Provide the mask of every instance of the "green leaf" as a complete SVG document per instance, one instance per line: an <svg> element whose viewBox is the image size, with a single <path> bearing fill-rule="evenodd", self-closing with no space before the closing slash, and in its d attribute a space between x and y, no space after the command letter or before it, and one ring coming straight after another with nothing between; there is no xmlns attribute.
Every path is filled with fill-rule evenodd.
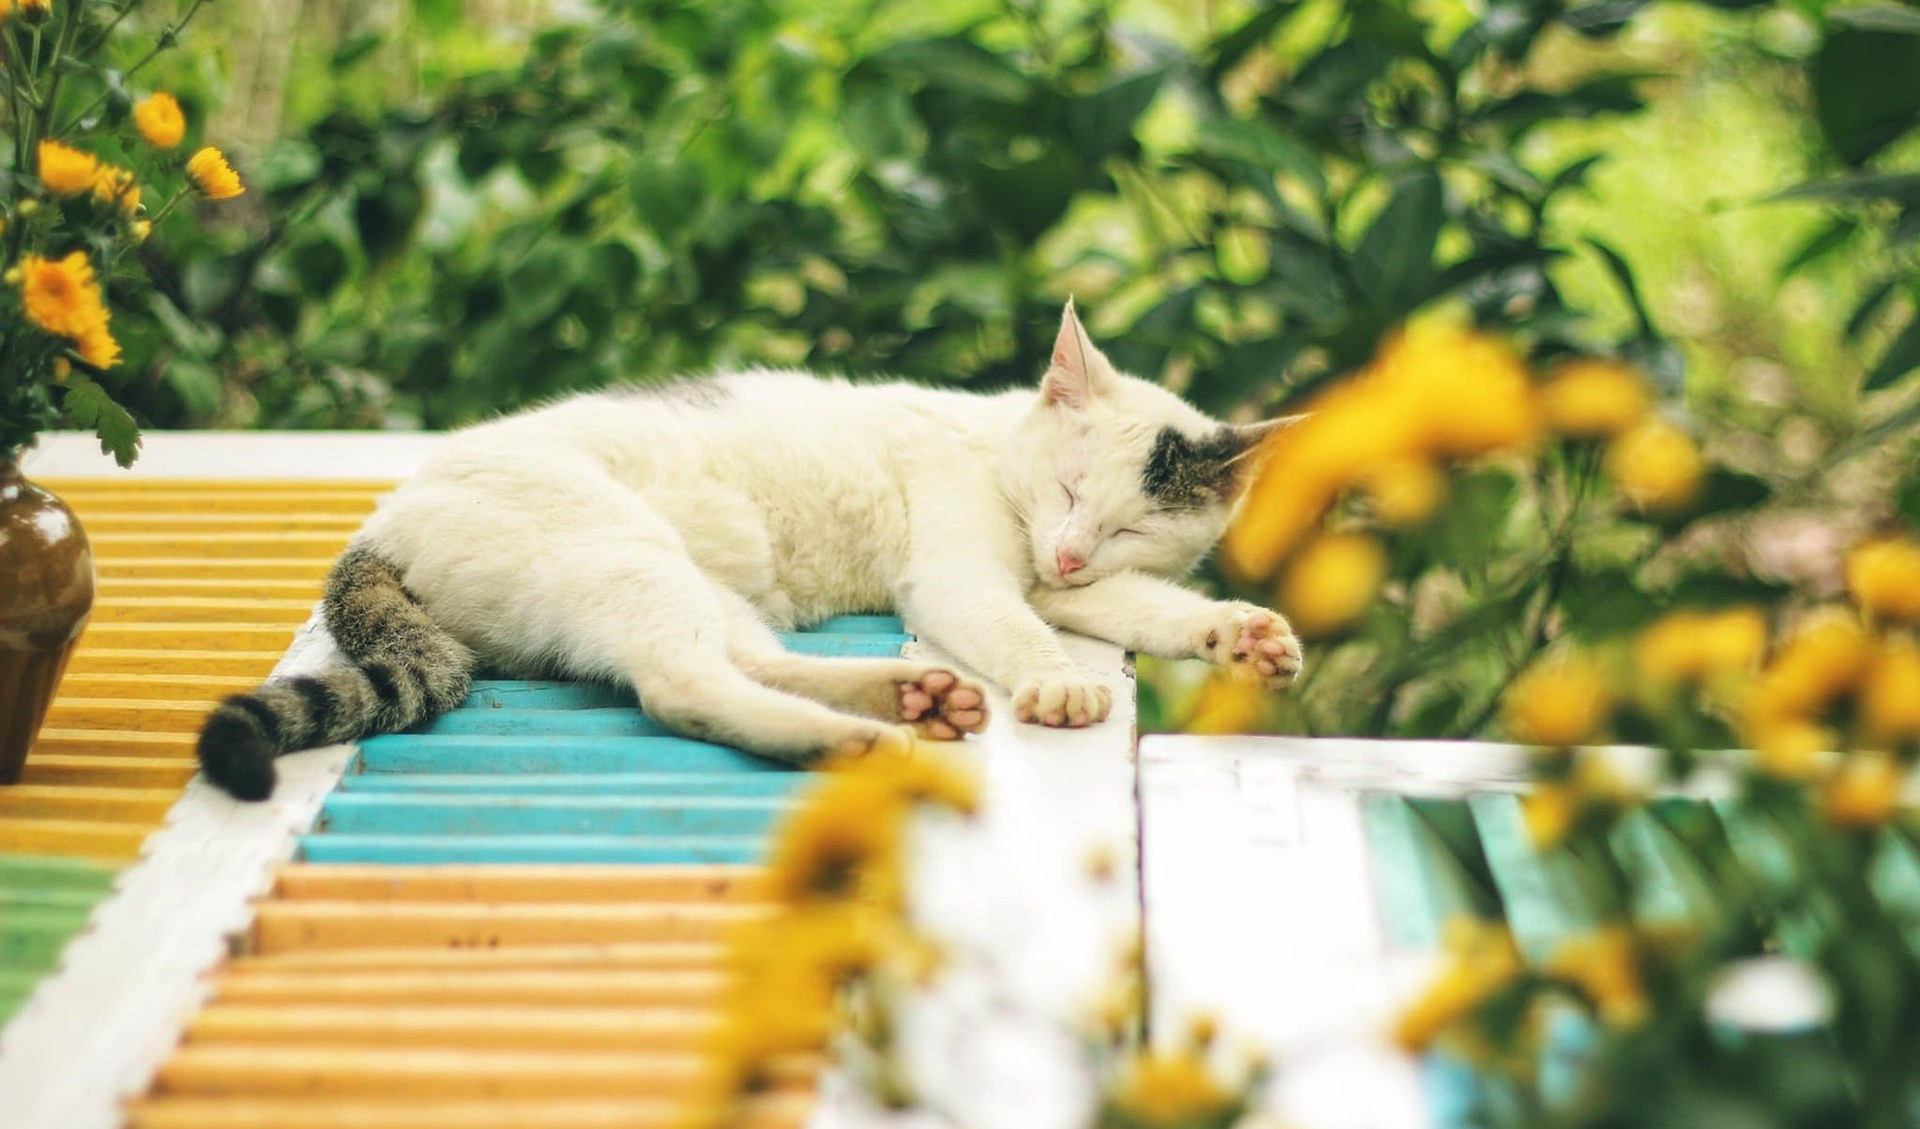
<svg viewBox="0 0 1920 1129"><path fill-rule="evenodd" d="M1155 69L1126 76L1093 93L1073 99L1067 106L1067 125L1081 156L1096 161L1114 153L1126 151L1134 141L1134 124L1155 98L1166 75L1164 70Z"/></svg>
<svg viewBox="0 0 1920 1129"><path fill-rule="evenodd" d="M381 33L368 31L351 37L334 50L329 60L329 69L337 75L350 69L373 54L384 42Z"/></svg>
<svg viewBox="0 0 1920 1129"><path fill-rule="evenodd" d="M132 416L122 407L94 380L75 371L67 378L62 408L70 420L79 427L94 429L100 440L102 452L111 454L120 467L130 467L137 457L141 444L140 431Z"/></svg>
<svg viewBox="0 0 1920 1129"><path fill-rule="evenodd" d="M1815 232L1788 260L1781 268L1779 276L1784 281L1849 242L1861 230L1858 221L1851 217L1839 217Z"/></svg>
<svg viewBox="0 0 1920 1129"><path fill-rule="evenodd" d="M1844 328L1845 337L1855 341L1864 333L1887 302L1896 292L1897 279L1891 276L1881 280L1867 291L1849 318Z"/></svg>
<svg viewBox="0 0 1920 1129"><path fill-rule="evenodd" d="M413 0L412 4L415 21L419 30L435 37L447 36L458 28L465 14L462 0Z"/></svg>
<svg viewBox="0 0 1920 1129"><path fill-rule="evenodd" d="M1894 499L1896 515L1913 531L1920 532L1920 463L1909 467L1905 475L1896 488Z"/></svg>
<svg viewBox="0 0 1920 1129"><path fill-rule="evenodd" d="M561 243L548 243L536 247L506 274L507 304L510 318L519 325L526 326L541 322L558 310L581 275L584 267L583 257L576 245Z"/></svg>
<svg viewBox="0 0 1920 1129"><path fill-rule="evenodd" d="M1593 167L1605 159L1605 154L1595 154L1572 162L1554 174L1548 181L1547 189L1549 196L1569 187L1584 187L1587 176Z"/></svg>
<svg viewBox="0 0 1920 1129"><path fill-rule="evenodd" d="M1767 201L1814 200L1857 202L1872 202L1882 200L1892 200L1909 204L1920 204L1920 173L1860 173L1802 184L1770 196Z"/></svg>
<svg viewBox="0 0 1920 1129"><path fill-rule="evenodd" d="M1009 103L1023 103L1029 95L1031 80L1006 59L967 39L956 37L946 37L905 42L893 45L874 55L874 61L893 70L899 75L976 98Z"/></svg>
<svg viewBox="0 0 1920 1129"><path fill-rule="evenodd" d="M1196 152L1215 158L1247 164L1268 173L1283 172L1296 176L1319 192L1325 191L1324 171L1318 158L1303 144L1266 121L1218 115L1202 119L1194 134L1193 147Z"/></svg>
<svg viewBox="0 0 1920 1129"><path fill-rule="evenodd" d="M1294 0L1270 0L1244 22L1215 41L1204 53L1206 72L1210 80L1217 83L1222 76L1269 39L1278 26L1300 5Z"/></svg>
<svg viewBox="0 0 1920 1129"><path fill-rule="evenodd" d="M1775 492L1766 481L1755 476L1715 466L1707 474L1691 516L1721 515L1755 508L1767 502Z"/></svg>
<svg viewBox="0 0 1920 1129"><path fill-rule="evenodd" d="M1910 316L1906 325L1890 344L1864 382L1864 391L1873 391L1890 386L1920 367L1920 315Z"/></svg>
<svg viewBox="0 0 1920 1129"><path fill-rule="evenodd" d="M1635 316L1641 336L1651 338L1658 336L1642 298L1631 268L1620 254L1609 245L1594 238L1587 238L1583 241L1596 251L1621 287Z"/></svg>
<svg viewBox="0 0 1920 1129"><path fill-rule="evenodd" d="M1811 67L1816 119L1829 146L1844 162L1857 167L1914 127L1920 116L1920 34L1875 30L1861 30L1844 26L1829 32Z"/></svg>
<svg viewBox="0 0 1920 1129"><path fill-rule="evenodd" d="M1354 252L1352 271L1359 290L1383 310L1395 316L1412 311L1429 293L1435 273L1433 254L1445 216L1443 184L1435 171L1422 170L1401 176L1394 184L1390 201L1365 232Z"/></svg>
<svg viewBox="0 0 1920 1129"><path fill-rule="evenodd" d="M1860 30L1920 35L1920 9L1885 5L1834 9L1826 13L1829 24Z"/></svg>

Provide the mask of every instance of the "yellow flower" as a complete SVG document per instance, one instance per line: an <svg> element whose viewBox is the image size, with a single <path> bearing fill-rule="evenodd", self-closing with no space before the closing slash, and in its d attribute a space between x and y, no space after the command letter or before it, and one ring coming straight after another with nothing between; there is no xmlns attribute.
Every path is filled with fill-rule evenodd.
<svg viewBox="0 0 1920 1129"><path fill-rule="evenodd" d="M72 374L72 364L64 357L57 357L53 364L53 378L58 383L64 383Z"/></svg>
<svg viewBox="0 0 1920 1129"><path fill-rule="evenodd" d="M1873 659L1860 690L1860 715L1867 740L1872 743L1898 746L1920 741L1920 648L1910 639L1890 640Z"/></svg>
<svg viewBox="0 0 1920 1129"><path fill-rule="evenodd" d="M1652 398L1647 385L1634 370L1614 360L1580 359L1559 366L1540 390L1541 405L1549 427L1559 434L1575 438L1603 438L1623 432L1641 422L1651 410Z"/></svg>
<svg viewBox="0 0 1920 1129"><path fill-rule="evenodd" d="M1573 790L1557 782L1539 781L1520 799L1522 820L1528 839L1538 849L1548 849L1562 842L1571 830L1579 812L1580 802Z"/></svg>
<svg viewBox="0 0 1920 1129"><path fill-rule="evenodd" d="M1409 399L1421 424L1422 446L1427 453L1444 458L1462 458L1531 446L1540 428L1539 407L1524 363L1510 345L1491 336L1443 324L1417 322L1387 344L1373 364L1395 396Z"/></svg>
<svg viewBox="0 0 1920 1129"><path fill-rule="evenodd" d="M1642 978L1637 949L1632 935L1624 926L1608 925L1591 934L1565 941L1547 962L1546 971L1574 983L1589 998L1602 1021L1615 1028L1637 1027L1646 1021L1651 1009Z"/></svg>
<svg viewBox="0 0 1920 1129"><path fill-rule="evenodd" d="M1813 720L1861 683L1874 659L1874 646L1859 623L1847 615L1820 617L1791 637L1749 689L1744 711L1750 740L1762 741L1766 730L1785 722Z"/></svg>
<svg viewBox="0 0 1920 1129"><path fill-rule="evenodd" d="M37 147L37 172L42 185L48 192L58 196L71 197L92 189L102 173L100 162L92 155L53 140L41 140Z"/></svg>
<svg viewBox="0 0 1920 1129"><path fill-rule="evenodd" d="M1217 1083L1202 1057L1191 1051L1169 1052L1144 1051L1126 1066L1107 1100L1108 1108L1128 1119L1129 1124L1145 1129L1184 1129L1189 1126L1225 1123L1223 1119L1239 1106L1239 1099Z"/></svg>
<svg viewBox="0 0 1920 1129"><path fill-rule="evenodd" d="M1827 783L1822 794L1822 811L1828 822L1838 827L1871 828L1885 824L1897 812L1906 772L1895 759L1880 753L1855 753L1845 758L1834 776Z"/></svg>
<svg viewBox="0 0 1920 1129"><path fill-rule="evenodd" d="M142 137L152 146L162 149L170 149L178 146L184 138L186 123L179 103L170 93L157 92L136 102L133 108L134 121Z"/></svg>
<svg viewBox="0 0 1920 1129"><path fill-rule="evenodd" d="M187 163L187 174L201 193L213 200L226 200L242 194L245 190L238 175L231 167L219 149L207 146L194 153Z"/></svg>
<svg viewBox="0 0 1920 1129"><path fill-rule="evenodd" d="M1271 696L1256 683L1235 678L1223 673L1217 673L1210 676L1202 686L1182 728L1189 733L1220 735L1257 732Z"/></svg>
<svg viewBox="0 0 1920 1129"><path fill-rule="evenodd" d="M1375 513L1384 524L1391 527L1406 527L1425 519L1438 505L1446 491L1446 478L1431 462L1420 459L1403 459L1385 463L1364 473L1363 481Z"/></svg>
<svg viewBox="0 0 1920 1129"><path fill-rule="evenodd" d="M889 784L867 775L831 774L822 777L776 831L770 853L770 880L777 898L792 905L852 898L864 892L890 894L897 872L906 806Z"/></svg>
<svg viewBox="0 0 1920 1129"><path fill-rule="evenodd" d="M1812 723L1798 720L1789 720L1767 727L1749 738L1755 749L1755 764L1762 772L1779 779L1796 782L1811 781L1820 775L1839 741L1832 731Z"/></svg>
<svg viewBox="0 0 1920 1129"><path fill-rule="evenodd" d="M1691 504L1699 489L1703 473L1702 457L1693 440L1681 430L1658 420L1649 420L1613 439L1605 454L1605 466L1610 477L1634 506L1647 511L1673 511Z"/></svg>
<svg viewBox="0 0 1920 1129"><path fill-rule="evenodd" d="M152 222L143 219L132 222L128 230L129 240L136 245L142 244L150 237L152 229Z"/></svg>
<svg viewBox="0 0 1920 1129"><path fill-rule="evenodd" d="M1688 682L1703 679L1722 671L1751 669L1764 654L1767 633L1765 617L1758 609L1742 607L1718 612L1679 611L1670 614L1645 629L1636 642L1635 653L1640 671L1653 680L1664 682Z"/></svg>
<svg viewBox="0 0 1920 1129"><path fill-rule="evenodd" d="M1920 544L1908 537L1891 537L1861 544L1848 554L1845 566L1847 585L1856 603L1869 614L1879 618L1901 622L1920 620Z"/></svg>
<svg viewBox="0 0 1920 1129"><path fill-rule="evenodd" d="M869 755L836 762L829 767L834 773L874 780L899 800L907 803L932 805L969 815L978 812L981 796L981 781L978 773L955 758L919 747L914 754L906 756Z"/></svg>
<svg viewBox="0 0 1920 1129"><path fill-rule="evenodd" d="M1350 625L1371 605L1388 569L1386 551L1375 538L1358 534L1326 534L1312 541L1289 567L1280 589L1280 599L1292 623L1304 636L1327 636Z"/></svg>
<svg viewBox="0 0 1920 1129"><path fill-rule="evenodd" d="M1415 1054L1426 1050L1443 1033L1514 981L1522 967L1510 933L1502 922L1462 917L1447 922L1443 940L1449 954L1447 966L1421 997L1399 1016L1393 1035L1400 1046Z"/></svg>
<svg viewBox="0 0 1920 1129"><path fill-rule="evenodd" d="M120 346L104 325L84 335L75 342L75 349L84 361L98 369L111 368L118 363L121 353Z"/></svg>
<svg viewBox="0 0 1920 1129"><path fill-rule="evenodd" d="M0 0L0 22L3 22L13 14L14 8L13 0Z"/></svg>
<svg viewBox="0 0 1920 1129"><path fill-rule="evenodd" d="M1599 668L1586 659L1570 658L1539 664L1518 679L1506 693L1504 704L1508 730L1521 742L1552 747L1569 747L1582 743L1594 735L1606 719L1611 705L1611 693Z"/></svg>
<svg viewBox="0 0 1920 1129"><path fill-rule="evenodd" d="M116 204L123 210L130 213L138 211L142 192L135 182L134 174L129 170L102 163L100 167L98 176L94 184L94 194L102 203Z"/></svg>
<svg viewBox="0 0 1920 1129"><path fill-rule="evenodd" d="M58 261L30 255L21 259L23 305L28 319L42 329L57 336L78 340L105 333L109 316L92 264L84 252L76 251Z"/></svg>

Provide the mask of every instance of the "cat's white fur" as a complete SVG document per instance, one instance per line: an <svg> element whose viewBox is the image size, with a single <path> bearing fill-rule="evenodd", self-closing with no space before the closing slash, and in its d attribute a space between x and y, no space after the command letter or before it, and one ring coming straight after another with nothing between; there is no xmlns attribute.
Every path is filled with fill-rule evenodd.
<svg viewBox="0 0 1920 1129"><path fill-rule="evenodd" d="M1109 692L1068 657L1049 624L1108 639L1133 650L1240 666L1277 687L1299 670L1299 647L1279 615L1247 604L1213 601L1169 581L1191 570L1223 532L1235 501L1157 513L1142 490L1141 470L1162 427L1200 438L1223 427L1162 388L1118 373L1089 341L1069 303L1042 390L983 395L900 384L857 384L788 372L748 371L663 391L591 394L459 432L371 518L357 540L394 563L430 615L494 666L630 681L663 724L786 757L899 743L910 723L941 737L981 728L985 698L966 680L908 661L816 659L786 654L772 632L840 613L896 608L926 637L1011 693L1022 720L1076 727L1105 719Z"/></svg>

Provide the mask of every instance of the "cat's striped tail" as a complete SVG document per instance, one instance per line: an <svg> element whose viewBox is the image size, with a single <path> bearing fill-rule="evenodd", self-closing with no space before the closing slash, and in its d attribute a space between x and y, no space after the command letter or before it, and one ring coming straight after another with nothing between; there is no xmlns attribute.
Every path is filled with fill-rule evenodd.
<svg viewBox="0 0 1920 1129"><path fill-rule="evenodd" d="M344 659L314 675L267 683L252 692L227 698L210 714L198 741L199 760L208 779L241 800L264 800L271 794L276 780L274 758L289 753L404 729L454 707L468 695L476 660L473 652L430 619L416 598L403 586L398 569L368 547L351 547L333 567L326 584L323 615Z"/></svg>

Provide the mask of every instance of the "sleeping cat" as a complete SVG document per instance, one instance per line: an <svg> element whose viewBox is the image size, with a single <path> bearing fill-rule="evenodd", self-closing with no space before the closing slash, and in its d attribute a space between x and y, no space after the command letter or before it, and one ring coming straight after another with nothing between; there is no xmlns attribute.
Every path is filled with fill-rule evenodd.
<svg viewBox="0 0 1920 1129"><path fill-rule="evenodd" d="M982 730L988 718L984 688L960 672L921 660L806 657L785 651L774 632L841 613L896 608L920 634L1009 693L1020 721L1084 727L1108 716L1109 690L1070 659L1049 624L1109 640L1130 649L1233 666L1277 689L1299 672L1300 648L1280 615L1246 603L1213 601L1170 582L1193 568L1223 532L1271 423L1223 426L1157 386L1122 374L1092 345L1069 302L1040 391L984 395L901 384L856 384L787 372L750 371L655 389L588 394L458 432L369 519L330 574L322 612L344 658L315 677L290 678L226 700L209 717L198 746L207 777L241 799L263 799L273 791L275 755L407 728L460 703L478 666L523 676L559 676L633 684L650 715L672 730L801 764L831 753L907 747L914 732L943 740Z"/></svg>

